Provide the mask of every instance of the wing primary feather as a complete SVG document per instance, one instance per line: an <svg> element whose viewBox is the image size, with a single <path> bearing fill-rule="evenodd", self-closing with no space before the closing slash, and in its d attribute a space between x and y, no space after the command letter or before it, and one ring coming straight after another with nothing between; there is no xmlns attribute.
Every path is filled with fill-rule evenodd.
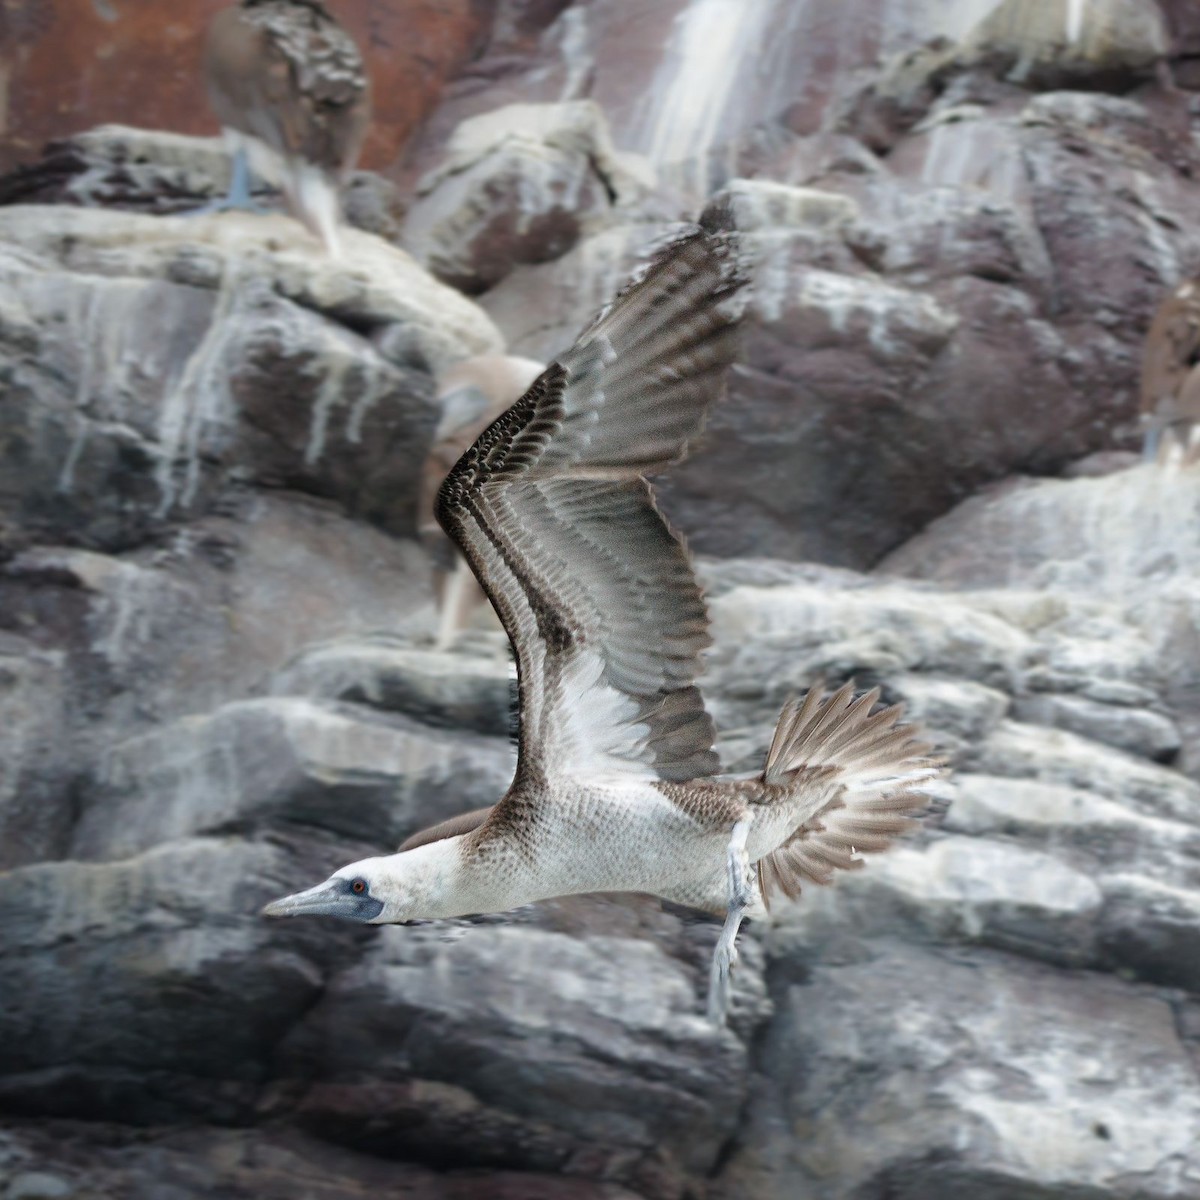
<svg viewBox="0 0 1200 1200"><path fill-rule="evenodd" d="M511 407L486 428L452 468L438 492L436 519L461 548L500 616L516 652L521 714L517 780L553 772L617 771L674 780L710 775L719 770L712 723L695 684L709 640L707 614L685 545L659 515L644 474L683 457L723 390L725 373L736 352L737 298L746 283L733 234L693 227L668 244Z"/></svg>

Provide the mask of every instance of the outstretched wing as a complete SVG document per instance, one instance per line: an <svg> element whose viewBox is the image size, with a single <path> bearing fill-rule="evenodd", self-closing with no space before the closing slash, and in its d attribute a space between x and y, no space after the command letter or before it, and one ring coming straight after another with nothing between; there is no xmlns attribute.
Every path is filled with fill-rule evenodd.
<svg viewBox="0 0 1200 1200"><path fill-rule="evenodd" d="M649 778L684 779L713 774L718 768L712 722L694 685L708 638L706 612L685 548L659 515L644 476L682 458L719 393L735 349L735 296L743 284L730 234L695 229L668 246L516 404L485 430L452 470L439 491L436 517L463 552L502 620L516 651L521 711L518 779L636 774Z"/></svg>

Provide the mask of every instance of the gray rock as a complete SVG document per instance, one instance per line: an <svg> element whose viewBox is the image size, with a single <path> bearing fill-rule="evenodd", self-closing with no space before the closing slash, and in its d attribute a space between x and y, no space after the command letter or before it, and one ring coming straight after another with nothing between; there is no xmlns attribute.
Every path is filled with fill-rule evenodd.
<svg viewBox="0 0 1200 1200"><path fill-rule="evenodd" d="M0 180L0 202L7 204L66 204L162 213L185 210L225 195L229 185L231 161L221 137L201 138L154 130L111 124L81 131L47 146L41 160Z"/></svg>
<svg viewBox="0 0 1200 1200"><path fill-rule="evenodd" d="M1200 810L1200 786L1181 774L1067 732L1005 721L987 737L974 761L975 768L981 772L1016 778L1030 778L1053 784L1087 789L1102 797L1123 802L1146 815L1194 822Z"/></svg>
<svg viewBox="0 0 1200 1200"><path fill-rule="evenodd" d="M746 235L769 234L783 230L805 229L835 234L841 233L860 216L859 206L852 197L816 189L797 187L761 179L736 179L713 197L713 205L723 204L729 208L737 228Z"/></svg>
<svg viewBox="0 0 1200 1200"><path fill-rule="evenodd" d="M42 648L29 639L0 632L0 870L20 863L61 856L69 840L74 807L72 788L75 772L84 768L80 756L62 752L61 735L68 722L69 694L62 651Z"/></svg>
<svg viewBox="0 0 1200 1200"><path fill-rule="evenodd" d="M298 497L245 496L224 515L198 521L178 531L165 547L119 558L78 549L31 547L0 565L0 623L22 632L0 635L0 705L9 716L0 733L6 751L0 773L0 861L5 867L67 854L80 809L109 749L179 718L217 708L228 696L244 696L314 639L396 627L402 612L428 602L427 568L416 548Z"/></svg>
<svg viewBox="0 0 1200 1200"><path fill-rule="evenodd" d="M947 37L937 37L916 48L889 57L878 70L866 73L861 85L842 98L836 109L835 128L853 135L878 154L889 152L903 136L926 115L948 81L959 68L955 43Z"/></svg>
<svg viewBox="0 0 1200 1200"><path fill-rule="evenodd" d="M191 718L117 745L106 756L74 837L73 854L81 858L121 858L184 836L246 828L267 819L295 822L392 848L411 833L452 813L496 802L507 789L514 761L508 741L442 733L399 717L388 720L359 707L280 697L229 703L207 716Z"/></svg>
<svg viewBox="0 0 1200 1200"><path fill-rule="evenodd" d="M1097 923L1106 897L1096 881L1058 855L996 840L948 835L902 845L866 861L864 869L828 890L812 889L802 903L781 914L775 945L801 962L838 954L838 943L850 934L872 938L901 937L906 940L987 945L1065 966L1080 966L1095 963Z"/></svg>
<svg viewBox="0 0 1200 1200"><path fill-rule="evenodd" d="M423 648L399 638L379 635L312 647L280 670L271 681L271 693L278 696L300 696L364 703L383 710L402 713L429 724L469 730L492 736L507 737L513 727L516 678L507 652L493 659Z"/></svg>
<svg viewBox="0 0 1200 1200"><path fill-rule="evenodd" d="M471 294L486 291L518 265L557 259L572 247L587 228L604 222L615 202L642 189L612 147L603 113L591 100L549 105L510 105L463 122L448 141L445 161L420 181L404 227L404 241L435 276Z"/></svg>
<svg viewBox="0 0 1200 1200"><path fill-rule="evenodd" d="M862 567L905 532L892 523L901 513L893 500L898 488L910 495L914 477L903 465L866 464L849 458L844 432L889 397L923 394L925 376L952 341L960 320L955 310L930 296L879 279L810 266L809 233L788 231L772 236L761 232L747 239L757 260L752 318L744 335L746 367L732 376L729 401L715 409L701 453L663 482L663 503L700 551L725 555L751 552L770 545L780 557L814 558L842 566ZM929 410L892 408L893 430L879 437L895 439L921 456L930 434ZM844 469L858 480L855 505L843 509L827 501ZM753 437L756 452L747 456L743 439Z"/></svg>
<svg viewBox="0 0 1200 1200"><path fill-rule="evenodd" d="M271 895L294 889L299 874L318 873L321 855L303 851L295 859L283 848L233 838L171 843L124 862L108 864L46 863L0 873L0 919L9 932L0 951L6 1001L0 1012L0 1102L8 1112L169 1122L188 1115L224 1119L248 1112L279 1040L315 999L322 985L322 966L346 957L356 940L353 931L286 928L258 917L258 909Z"/></svg>
<svg viewBox="0 0 1200 1200"><path fill-rule="evenodd" d="M511 352L546 362L567 350L583 326L612 298L651 243L663 236L663 221L629 219L628 223L613 224L585 233L570 249L553 260L513 270L479 299L479 303L505 337Z"/></svg>
<svg viewBox="0 0 1200 1200"><path fill-rule="evenodd" d="M186 1200L218 1191L229 1200L357 1200L366 1195L402 1195L405 1200L641 1200L619 1185L579 1178L504 1171L481 1173L454 1169L436 1171L357 1153L290 1130L204 1127L155 1131L154 1135L101 1122L88 1123L47 1122L24 1126L12 1135L15 1152L28 1162L44 1163L56 1173L69 1171L75 1180L70 1194L86 1195L89 1200Z"/></svg>
<svg viewBox="0 0 1200 1200"><path fill-rule="evenodd" d="M1016 82L1032 87L1055 88L1078 86L1121 88L1151 77L1167 48L1166 29L1158 6L1146 0L1091 0L1078 7L1069 0L1004 0L967 36L961 54L966 63L980 63Z"/></svg>
<svg viewBox="0 0 1200 1200"><path fill-rule="evenodd" d="M109 124L71 134L48 145L41 159L0 179L0 204L66 204L159 214L186 213L227 194L232 160L222 138L195 137L159 130ZM342 210L348 224L396 243L403 208L395 185L373 171L355 170L342 192ZM259 205L283 207L282 198L269 186L256 179L255 198Z"/></svg>
<svg viewBox="0 0 1200 1200"><path fill-rule="evenodd" d="M1079 696L1052 694L1038 694L1018 699L1012 708L1015 720L1067 730L1156 761L1170 761L1181 747L1180 733L1176 723L1160 714L1142 709L1124 709Z"/></svg>
<svg viewBox="0 0 1200 1200"><path fill-rule="evenodd" d="M848 235L856 250L876 269L911 286L923 286L970 277L1018 287L1044 302L1052 296L1053 267L1039 231L1025 207L986 192L980 194L949 188L935 188L927 192L899 193L884 220L863 221ZM1048 326L1036 320L1036 309L1029 309L1023 314L1044 341L1054 338Z"/></svg>
<svg viewBox="0 0 1200 1200"><path fill-rule="evenodd" d="M1200 1118L1200 1088L1181 1048L1171 1004L1155 993L1096 976L1046 972L1017 959L986 954L967 961L954 954L889 944L862 961L817 966L806 980L780 979L778 1016L762 1050L766 1082L753 1092L748 1137L724 1171L716 1194L724 1198L838 1197L885 1194L916 1200L950 1200L964 1195L1048 1199L1066 1194L1152 1200L1190 1197L1200 1174L1194 1130Z"/></svg>
<svg viewBox="0 0 1200 1200"><path fill-rule="evenodd" d="M780 707L790 693L802 691L819 677L841 680L855 675L864 684L907 675L914 670L982 684L990 689L1012 687L1032 646L1028 634L988 612L971 597L890 585L868 588L797 584L771 587L740 587L715 597L711 605L715 642L709 667L717 682L713 703L722 725L760 726L767 737ZM986 709L993 701L974 693Z"/></svg>
<svg viewBox="0 0 1200 1200"><path fill-rule="evenodd" d="M1196 915L1200 901L1200 831L1194 819L1188 822L1144 815L1119 800L1103 799L1082 788L976 775L961 775L955 780L954 798L944 821L944 829L977 837L1001 838L1049 853L1088 875L1104 896L1093 928L1072 947L1082 961L1140 979L1191 989L1196 987Z"/></svg>
<svg viewBox="0 0 1200 1200"><path fill-rule="evenodd" d="M1200 15L1187 0L1161 0L1160 5L1170 38L1169 56L1174 80L1179 87L1194 90L1200 82L1196 59L1200 50Z"/></svg>
<svg viewBox="0 0 1200 1200"><path fill-rule="evenodd" d="M492 923L388 930L368 958L333 982L325 999L291 1038L286 1053L300 1077L321 1080L306 1095L300 1110L315 1132L364 1149L426 1161L506 1167L518 1162L545 1171L577 1171L623 1183L652 1200L679 1197L688 1178L709 1170L735 1127L747 1084L745 1047L731 1032L716 1033L700 1013L699 995L715 928L680 961L660 942L592 933L582 938L531 927ZM738 982L738 1009L753 1022L765 1009L752 943ZM388 1050L382 1050L378 1033L386 1027ZM482 987L463 987L471 978L487 982Z"/></svg>
<svg viewBox="0 0 1200 1200"><path fill-rule="evenodd" d="M348 509L400 533L413 529L415 488L396 488L396 479L415 479L436 419L430 374L454 359L500 346L484 314L424 273L406 255L366 235L349 241L349 256L339 263L307 253L297 245L298 227L282 218L155 218L102 210L19 207L0 210L0 289L20 324L0 324L0 374L10 381L0 419L6 454L0 498L22 524L48 538L84 540L103 549L122 549L160 532L169 518L211 508L215 492L237 480L288 486L336 499ZM363 336L366 327L386 346L403 330L406 360L393 363Z"/></svg>
<svg viewBox="0 0 1200 1200"><path fill-rule="evenodd" d="M1101 960L1105 966L1128 977L1195 992L1200 988L1200 892L1196 886L1181 887L1142 877L1117 875L1105 883L1106 903L1099 932Z"/></svg>
<svg viewBox="0 0 1200 1200"><path fill-rule="evenodd" d="M1193 886L1200 884L1200 874L1195 863L1200 846L1200 828L1195 823L1150 816L1135 810L1121 799L1104 799L1087 788L964 772L954 777L954 797L942 825L945 830L980 837L1016 838L1024 845L1057 853L1087 869L1092 876L1137 872Z"/></svg>
<svg viewBox="0 0 1200 1200"><path fill-rule="evenodd" d="M1175 579L1189 579L1200 573L1200 523L1200 480L1194 472L1171 472L1144 465L1112 475L1067 481L1020 479L968 500L881 563L882 572L970 587L1023 587L1115 597L1161 590Z"/></svg>
<svg viewBox="0 0 1200 1200"><path fill-rule="evenodd" d="M76 1194L75 1188L67 1181L55 1175L41 1172L25 1172L13 1178L4 1193L5 1200L59 1200Z"/></svg>
<svg viewBox="0 0 1200 1200"><path fill-rule="evenodd" d="M916 722L931 732L940 750L958 763L969 760L975 748L1006 714L1010 705L1009 697L998 689L973 682L911 674L899 674L886 677L886 699L903 701L906 719Z"/></svg>

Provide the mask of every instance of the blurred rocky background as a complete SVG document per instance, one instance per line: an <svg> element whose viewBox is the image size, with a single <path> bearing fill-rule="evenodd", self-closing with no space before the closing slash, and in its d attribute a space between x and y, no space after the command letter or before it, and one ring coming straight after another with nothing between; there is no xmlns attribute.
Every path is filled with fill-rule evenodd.
<svg viewBox="0 0 1200 1200"><path fill-rule="evenodd" d="M211 1L11 0L1 6L0 371L0 1197L339 1199L371 1195L427 1200L1181 1200L1200 1193L1200 472L1137 462L1139 348L1158 300L1200 268L1200 14L1177 0L664 0L347 0L331 4L365 48L377 110L365 165L346 196L353 230L337 263L288 217L177 215L224 191L229 169L206 113L194 60ZM703 451L663 483L663 506L698 551L716 634L706 686L730 767L755 767L781 702L819 676L878 684L929 726L958 769L943 822L745 934L732 1029L715 1035L700 1016L713 924L638 898L579 898L485 919L379 930L259 919L261 902L503 792L511 769L507 646L485 621L449 653L434 653L430 565L415 536L420 469L438 421L435 376L461 357L504 350L545 359L563 347L655 239L717 197L730 203L754 266L755 296L740 363Z"/></svg>

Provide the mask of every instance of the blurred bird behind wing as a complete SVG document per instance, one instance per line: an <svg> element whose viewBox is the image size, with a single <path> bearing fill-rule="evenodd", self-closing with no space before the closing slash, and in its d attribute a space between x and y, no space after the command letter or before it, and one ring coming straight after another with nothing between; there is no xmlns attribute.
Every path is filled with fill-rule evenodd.
<svg viewBox="0 0 1200 1200"><path fill-rule="evenodd" d="M454 364L438 379L438 398L443 412L422 475L420 532L424 543L433 553L436 561L439 620L437 647L444 650L453 644L486 599L467 563L458 555L434 517L434 505L440 485L463 453L472 445L481 432L523 395L544 368L544 364L526 358L503 355L479 355Z"/></svg>
<svg viewBox="0 0 1200 1200"><path fill-rule="evenodd" d="M324 243L332 256L339 254L339 188L356 163L370 122L370 89L361 54L355 44L319 0L246 0L217 14L209 26L204 58L204 72L211 105L235 154L234 182L224 207L246 206L246 162L265 178L279 185L294 215Z"/></svg>
<svg viewBox="0 0 1200 1200"><path fill-rule="evenodd" d="M1144 345L1140 394L1141 417L1146 427L1145 456L1149 460L1167 461L1180 457L1185 465L1200 460L1200 281L1188 281L1177 287L1160 306L1151 325Z"/></svg>

